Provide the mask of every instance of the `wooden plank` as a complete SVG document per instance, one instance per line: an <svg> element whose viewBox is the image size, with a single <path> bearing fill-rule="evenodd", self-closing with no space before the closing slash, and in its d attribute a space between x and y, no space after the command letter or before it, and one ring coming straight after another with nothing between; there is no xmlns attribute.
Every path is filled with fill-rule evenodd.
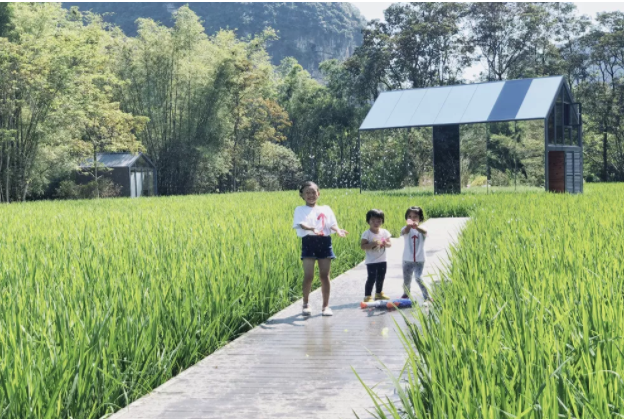
<svg viewBox="0 0 624 419"><path fill-rule="evenodd" d="M548 153L549 186L548 190L555 192L565 192L565 179L564 174L565 160L564 151L549 151Z"/></svg>

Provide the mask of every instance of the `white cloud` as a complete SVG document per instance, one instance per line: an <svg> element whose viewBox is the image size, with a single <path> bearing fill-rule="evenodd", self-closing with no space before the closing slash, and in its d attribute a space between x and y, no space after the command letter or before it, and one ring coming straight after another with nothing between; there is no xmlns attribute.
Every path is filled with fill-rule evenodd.
<svg viewBox="0 0 624 419"><path fill-rule="evenodd" d="M595 18L597 13L600 12L624 11L624 2L574 2L580 14L588 15L593 18Z"/></svg>
<svg viewBox="0 0 624 419"><path fill-rule="evenodd" d="M361 14L368 20L378 19L383 21L384 19L383 11L394 2L349 2L355 6L359 9Z"/></svg>
<svg viewBox="0 0 624 419"><path fill-rule="evenodd" d="M585 14L595 18L597 12L624 11L624 2L574 2L580 14ZM349 2L358 8L363 16L368 20L377 19L384 20L383 11L394 2Z"/></svg>

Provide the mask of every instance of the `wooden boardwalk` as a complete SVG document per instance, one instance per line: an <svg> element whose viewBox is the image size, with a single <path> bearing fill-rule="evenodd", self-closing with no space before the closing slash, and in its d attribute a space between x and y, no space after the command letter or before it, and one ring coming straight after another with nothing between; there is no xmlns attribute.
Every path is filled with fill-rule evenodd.
<svg viewBox="0 0 624 419"><path fill-rule="evenodd" d="M330 305L334 313L334 317L321 317L320 312L320 290L314 291L310 298L313 315L306 319L301 316L301 301L296 302L249 332L225 346L111 417L117 419L164 418L168 419L287 418L355 418L354 411L362 418L369 418L373 403L353 372L352 367L368 385L375 385L376 393L393 397L394 390L386 372L381 367L379 359L397 376L404 365L406 354L396 333L394 320L404 324L400 313L379 309L360 310L359 304L363 297L366 269L363 263L332 281ZM467 218L439 218L426 221L429 237L426 242L427 261L423 275L429 283L434 280L438 269L447 261L447 250L456 240ZM402 264L403 239L393 239L393 246L388 251L388 269L383 290L393 298L402 295ZM423 303L418 286L412 282L412 293ZM359 239L361 232L351 232Z"/></svg>

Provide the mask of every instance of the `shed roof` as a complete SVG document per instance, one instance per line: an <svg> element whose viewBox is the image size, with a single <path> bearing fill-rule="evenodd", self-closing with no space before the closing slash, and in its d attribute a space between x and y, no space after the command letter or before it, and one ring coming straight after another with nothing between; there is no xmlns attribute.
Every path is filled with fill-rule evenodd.
<svg viewBox="0 0 624 419"><path fill-rule="evenodd" d="M383 92L378 97L361 125L359 130L373 130L377 129L476 123L539 119L545 119L564 80L563 76L549 77L449 86Z"/></svg>
<svg viewBox="0 0 624 419"><path fill-rule="evenodd" d="M150 167L154 167L153 163L142 153L135 154L129 153L98 153L96 156L98 162L106 167L116 168L119 167L132 167L142 157L147 162ZM83 167L93 167L93 158L89 158L84 163L79 166Z"/></svg>

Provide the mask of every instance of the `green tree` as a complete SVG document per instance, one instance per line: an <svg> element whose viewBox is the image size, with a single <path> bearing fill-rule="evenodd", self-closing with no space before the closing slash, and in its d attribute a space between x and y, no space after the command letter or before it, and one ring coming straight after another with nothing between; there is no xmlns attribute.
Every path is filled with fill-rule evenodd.
<svg viewBox="0 0 624 419"><path fill-rule="evenodd" d="M582 39L591 27L591 19L587 16L578 16L576 6L572 3L547 3L548 8L550 15L552 31L548 31L545 37L552 36L552 43L557 46L562 70L561 73L565 75L573 90L581 81L586 80L589 75L588 71L590 67L589 60L589 51L583 46Z"/></svg>
<svg viewBox="0 0 624 419"><path fill-rule="evenodd" d="M299 65L295 59L284 59L276 71L280 79L277 87L278 101L288 114L291 122L290 126L285 130L286 138L285 145L294 151L301 161L305 175L309 178L318 180L317 151L320 145L321 129L324 124L321 120L322 110L326 103L327 94L324 87L316 81L311 78L310 74Z"/></svg>
<svg viewBox="0 0 624 419"><path fill-rule="evenodd" d="M167 28L148 19L138 19L138 37L121 40L115 45L117 77L125 82L117 91L124 112L149 118L145 128L138 136L158 170L159 192L163 194L185 194L194 189L195 174L202 158L201 152L218 152L223 141L225 110L223 105L224 91L219 79L218 67L223 58L224 51L218 47L219 37L214 43L208 39L197 16L188 7L181 7L175 17L174 28Z"/></svg>
<svg viewBox="0 0 624 419"><path fill-rule="evenodd" d="M292 124L285 132L287 138L285 145L292 149L301 160L302 167L306 177L314 180L327 187L352 187L358 185L358 127L368 108L368 104L358 98L352 87L352 76L337 60L328 60L321 65L320 70L324 77L326 85L324 86L312 79L309 74L294 60L284 60L277 70L281 80L277 88L279 102L289 114Z"/></svg>
<svg viewBox="0 0 624 419"><path fill-rule="evenodd" d="M299 184L303 181L303 174L300 160L292 150L281 145L270 142L264 142L261 147L258 165L256 167L256 177L261 188L265 190L288 190L297 189Z"/></svg>
<svg viewBox="0 0 624 419"><path fill-rule="evenodd" d="M390 67L388 76L393 80L393 84L403 86L407 84L413 88L454 84L461 78L463 67L469 64L468 46L463 44L461 31L466 9L463 3L401 3L393 4L384 11L387 23L379 26L382 33L390 38Z"/></svg>
<svg viewBox="0 0 624 419"><path fill-rule="evenodd" d="M232 31L223 31L210 38L205 35L204 29L197 16L187 7L181 7L176 14L174 28L167 28L148 19L139 19L138 37L121 42L117 45L118 77L127 82L118 89L123 111L149 118L146 128L139 136L158 169L159 191L163 194L180 194L201 191L210 184L218 191L237 190L241 179L246 176L263 141L282 141L282 131L289 125L288 116L276 101L274 74L265 47L267 42L275 38L275 32L269 29L254 37L244 40L237 39ZM215 176L200 174L200 168L218 173L216 185Z"/></svg>
<svg viewBox="0 0 624 419"><path fill-rule="evenodd" d="M1 182L0 195L5 202L27 199L34 174L40 148L49 144L59 129L58 123L71 105L71 98L85 78L98 69L108 36L97 17L89 15L75 19L68 19L68 12L57 4L38 3L34 4L12 4L15 39L0 38L0 140Z"/></svg>
<svg viewBox="0 0 624 419"><path fill-rule="evenodd" d="M99 183L100 179L98 174L99 166L97 159L97 153L105 151L122 151L137 152L140 146L135 135L141 132L148 118L143 117L136 117L120 110L118 103L103 101L92 100L85 104L83 116L79 122L82 126L82 134L81 139L91 151L94 172L93 174L96 187L96 198L100 197Z"/></svg>
<svg viewBox="0 0 624 419"><path fill-rule="evenodd" d="M381 89L419 88L457 83L461 78L462 71L470 62L471 45L462 42L462 27L467 9L463 3L395 3L384 11L386 22L376 20L370 21L363 33L363 44L355 50L354 56L347 61L346 66L351 72L359 76L356 86L360 92L376 98Z"/></svg>
<svg viewBox="0 0 624 419"><path fill-rule="evenodd" d="M11 22L12 16L11 3L0 3L0 37L8 37L9 34L13 27Z"/></svg>
<svg viewBox="0 0 624 419"><path fill-rule="evenodd" d="M586 120L589 130L589 135L585 135L587 146L586 156L589 163L593 165L603 181L614 180L624 180L624 121L622 117L624 106L624 12L612 12L598 14L596 26L581 40L582 47L590 52L588 77L578 85L577 91L584 104L584 112L588 116ZM597 166L600 160L600 170Z"/></svg>
<svg viewBox="0 0 624 419"><path fill-rule="evenodd" d="M545 24L547 13L544 7L534 3L504 2L500 3L487 2L483 3L471 3L469 15L469 41L476 49L478 60L484 60L487 73L483 76L487 81L508 79L510 73L517 66L536 44Z"/></svg>
<svg viewBox="0 0 624 419"><path fill-rule="evenodd" d="M239 179L246 178L244 166L252 167L254 159L259 153L259 149L265 141L273 141L280 142L286 138L281 134L290 124L287 112L273 99L276 95L273 84L273 68L270 63L264 47L267 41L275 38L275 32L269 29L258 36L253 38L248 43L241 43L232 39L228 46L230 53L227 59L223 61L222 68L227 77L224 81L224 87L227 94L225 105L231 120L231 129L228 136L232 159L232 171L230 175L229 189L233 191L239 190Z"/></svg>

